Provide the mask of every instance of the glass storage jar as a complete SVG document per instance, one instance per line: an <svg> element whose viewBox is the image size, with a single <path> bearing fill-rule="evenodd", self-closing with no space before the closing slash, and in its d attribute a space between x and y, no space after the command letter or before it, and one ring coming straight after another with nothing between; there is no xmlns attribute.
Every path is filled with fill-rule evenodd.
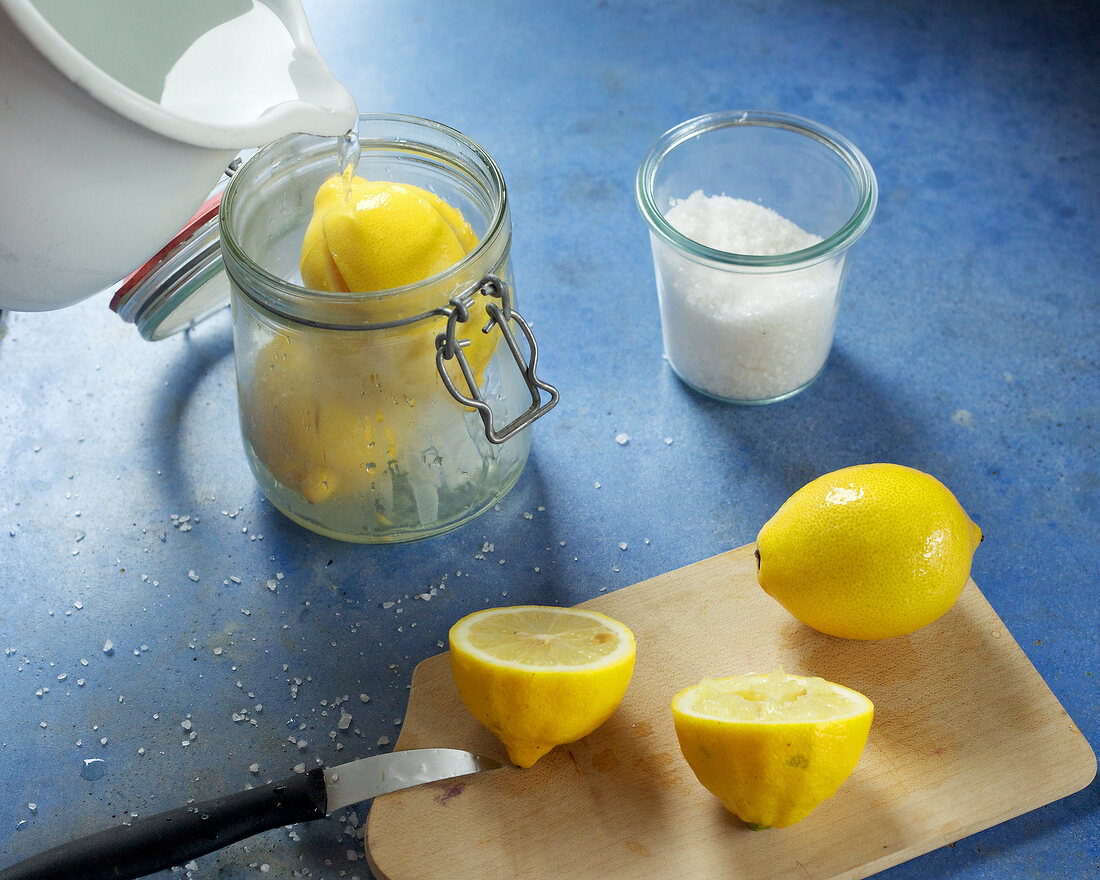
<svg viewBox="0 0 1100 880"><path fill-rule="evenodd" d="M831 350L849 250L868 228L877 206L877 180L868 161L855 145L834 130L799 116L763 111L730 111L707 114L681 123L661 136L643 160L636 179L637 204L649 228L665 353L675 373L689 386L709 396L738 404L766 404L789 398L809 386L823 370Z"/></svg>
<svg viewBox="0 0 1100 880"><path fill-rule="evenodd" d="M557 403L557 390L536 377L537 347L523 318L515 311L510 252L511 230L505 182L497 166L481 147L457 131L429 120L375 113L359 117L359 174L363 178L413 184L433 192L461 212L478 236L478 245L454 266L419 283L372 293L326 293L302 287L299 266L302 241L321 182L341 170L341 140L294 134L262 149L235 173L222 199L220 213L221 250L230 284L241 430L248 461L265 495L284 514L309 529L334 538L369 543L395 542L427 537L457 527L491 506L515 484L530 452L530 423ZM516 327L526 339L526 347L517 343Z"/></svg>

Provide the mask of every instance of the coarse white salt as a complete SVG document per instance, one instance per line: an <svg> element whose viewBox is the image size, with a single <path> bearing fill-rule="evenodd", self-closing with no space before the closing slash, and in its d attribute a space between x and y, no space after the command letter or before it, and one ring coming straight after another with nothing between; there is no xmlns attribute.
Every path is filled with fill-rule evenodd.
<svg viewBox="0 0 1100 880"><path fill-rule="evenodd" d="M695 261L669 248L654 248L665 350L675 370L688 384L708 394L735 401L770 400L798 389L819 374L831 349L844 256L812 264L796 264L794 268L722 267ZM705 195L700 189L684 199L673 200L665 216L669 223L688 238L712 248L740 255L779 255L808 248L822 240L764 205L724 195Z"/></svg>
<svg viewBox="0 0 1100 880"><path fill-rule="evenodd" d="M665 217L678 231L695 241L717 250L744 255L779 255L801 250L820 242L821 238L805 231L773 210L757 203L724 195L707 196L699 189L685 199L673 200Z"/></svg>

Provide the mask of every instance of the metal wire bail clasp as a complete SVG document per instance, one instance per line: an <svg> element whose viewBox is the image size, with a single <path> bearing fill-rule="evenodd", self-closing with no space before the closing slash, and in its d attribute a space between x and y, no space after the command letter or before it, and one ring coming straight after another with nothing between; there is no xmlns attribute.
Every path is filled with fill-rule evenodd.
<svg viewBox="0 0 1100 880"><path fill-rule="evenodd" d="M498 275L485 275L474 287L450 299L450 308L445 311L448 318L446 331L436 337L436 360L438 372L451 395L462 404L477 410L483 422L487 439L493 444L501 444L553 408L558 403L559 393L555 387L538 378L536 374L538 347L530 327L518 312L512 309L511 294L507 285ZM469 309L478 293L499 299L501 303L491 302L485 306L490 319L480 331L489 334L495 325L499 328L531 394L532 402L526 411L499 430L494 427L492 409L485 399L462 349L470 340L456 338L457 326L469 319ZM445 367L445 361L455 358L471 394L465 395L457 387ZM509 325L513 320L526 338L530 354L525 357ZM550 398L543 404L541 392L546 392Z"/></svg>

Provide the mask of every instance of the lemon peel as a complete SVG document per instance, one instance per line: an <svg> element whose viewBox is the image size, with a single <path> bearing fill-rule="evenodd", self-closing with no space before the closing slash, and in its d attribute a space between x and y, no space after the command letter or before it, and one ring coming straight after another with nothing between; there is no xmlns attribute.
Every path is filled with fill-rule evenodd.
<svg viewBox="0 0 1100 880"><path fill-rule="evenodd" d="M856 768L868 738L875 707L864 694L820 678L791 675L779 668L775 671L704 680L679 692L672 700L673 721L682 754L700 783L751 828L787 827L806 818L819 804L831 797Z"/></svg>
<svg viewBox="0 0 1100 880"><path fill-rule="evenodd" d="M855 639L882 639L911 633L935 621L953 606L969 579L973 555L983 536L980 528L972 521L950 490L932 475L902 465L879 463L844 468L819 477L796 491L762 527L757 538L758 581L763 589L803 623L831 636Z"/></svg>
<svg viewBox="0 0 1100 880"><path fill-rule="evenodd" d="M581 739L602 725L620 704L631 678L635 657L635 640L629 628L615 619L584 609L529 605L480 610L461 619L449 630L451 673L461 700L475 718L499 738L516 766L529 768L554 747Z"/></svg>
<svg viewBox="0 0 1100 880"><path fill-rule="evenodd" d="M386 181L369 181L357 176L347 179L334 174L321 185L314 200L314 212L304 235L300 265L303 283L312 289L331 292L376 292L418 283L453 266L477 245L478 238L460 212L432 192L411 184Z"/></svg>

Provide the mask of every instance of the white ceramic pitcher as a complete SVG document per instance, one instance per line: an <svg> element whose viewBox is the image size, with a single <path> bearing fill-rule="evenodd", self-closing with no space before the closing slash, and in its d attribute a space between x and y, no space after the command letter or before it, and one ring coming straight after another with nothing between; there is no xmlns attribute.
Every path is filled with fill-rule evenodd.
<svg viewBox="0 0 1100 880"><path fill-rule="evenodd" d="M185 224L219 180L227 165L242 149L261 146L293 132L340 136L354 125L357 111L351 95L336 81L317 50L298 0L187 0L0 0L0 309L35 311L67 307L115 283L148 259Z"/></svg>

